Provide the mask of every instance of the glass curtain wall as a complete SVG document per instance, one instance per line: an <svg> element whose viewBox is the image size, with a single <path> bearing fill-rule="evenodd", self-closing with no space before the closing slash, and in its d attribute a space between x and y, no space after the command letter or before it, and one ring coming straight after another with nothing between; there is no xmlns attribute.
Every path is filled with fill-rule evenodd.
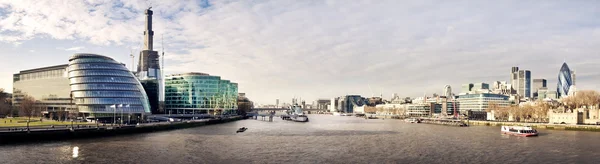
<svg viewBox="0 0 600 164"><path fill-rule="evenodd" d="M129 70L122 64L117 62L111 58L104 56L92 54L75 54L69 59L68 75L70 83L71 93L75 103L80 112L88 119L97 119L105 121L111 120L118 117L131 120L137 120L141 116L150 114L150 108L148 98L141 84Z"/></svg>
<svg viewBox="0 0 600 164"><path fill-rule="evenodd" d="M184 74L169 75L165 79L165 98L166 114L233 114L237 108L237 83L232 83L228 80L223 80L218 76L213 76L201 73L188 73Z"/></svg>

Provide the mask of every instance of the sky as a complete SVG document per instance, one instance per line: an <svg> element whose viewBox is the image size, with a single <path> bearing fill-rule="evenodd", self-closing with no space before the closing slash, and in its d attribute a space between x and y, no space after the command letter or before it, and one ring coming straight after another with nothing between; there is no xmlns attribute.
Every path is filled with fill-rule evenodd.
<svg viewBox="0 0 600 164"><path fill-rule="evenodd" d="M162 0L158 1L128 0L91 0L29 1L0 0L0 87L12 93L12 75L22 70L68 63L68 56L81 52L105 55L131 66L130 53L138 55L143 44L144 10L152 5L155 49L165 53L165 73L203 72L239 83L239 90L257 104L274 104L276 99L289 103L294 96L310 103L318 98L330 98L350 94L358 94L368 97L381 94L388 100L394 92L403 97L441 94L445 85L450 85L458 94L462 83L508 81L512 65L531 70L533 78L547 78L549 88L555 88L560 67L565 60L571 69L577 71L577 89L600 90L600 47L600 2L588 0L576 1L512 1L472 0L468 1L400 0L251 0Z"/></svg>

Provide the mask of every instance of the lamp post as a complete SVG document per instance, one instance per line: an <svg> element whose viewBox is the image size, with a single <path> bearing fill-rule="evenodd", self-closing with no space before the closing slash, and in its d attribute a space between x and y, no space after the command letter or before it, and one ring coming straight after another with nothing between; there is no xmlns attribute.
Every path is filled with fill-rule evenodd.
<svg viewBox="0 0 600 164"><path fill-rule="evenodd" d="M130 124L131 114L130 104L126 104L125 106L128 110L128 114L129 112L128 116L129 120L128 118L128 124Z"/></svg>
<svg viewBox="0 0 600 164"><path fill-rule="evenodd" d="M115 105L111 105L111 108L112 106L114 110L113 111L113 122L112 126L114 126L116 123L116 106L117 108L116 103Z"/></svg>
<svg viewBox="0 0 600 164"><path fill-rule="evenodd" d="M120 124L121 127L123 123L123 104L119 104L119 107L121 107Z"/></svg>

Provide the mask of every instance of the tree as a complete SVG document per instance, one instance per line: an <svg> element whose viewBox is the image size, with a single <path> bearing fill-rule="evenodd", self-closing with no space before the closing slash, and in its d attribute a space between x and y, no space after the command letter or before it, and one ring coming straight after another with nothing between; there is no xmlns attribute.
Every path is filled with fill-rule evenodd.
<svg viewBox="0 0 600 164"><path fill-rule="evenodd" d="M541 100L537 100L535 104L537 105L533 106L533 114L535 117L535 121L538 122L547 122L548 113L551 109L555 109L554 105L549 102L545 102Z"/></svg>
<svg viewBox="0 0 600 164"><path fill-rule="evenodd" d="M12 107L11 104L11 98L7 95L9 94L5 93L3 88L0 88L0 116L7 116L11 114Z"/></svg>
<svg viewBox="0 0 600 164"><path fill-rule="evenodd" d="M36 116L40 113L39 109L41 108L36 107L36 100L32 97L28 95L25 95L21 101L19 107L22 113L22 116L28 117L27 126L28 133L30 129L29 126L29 125L31 121L31 117Z"/></svg>
<svg viewBox="0 0 600 164"><path fill-rule="evenodd" d="M600 93L596 91L592 90L581 90L583 91L579 91L574 95L565 97L560 100L563 105L568 109L575 109L580 108L584 106L589 107L600 104Z"/></svg>

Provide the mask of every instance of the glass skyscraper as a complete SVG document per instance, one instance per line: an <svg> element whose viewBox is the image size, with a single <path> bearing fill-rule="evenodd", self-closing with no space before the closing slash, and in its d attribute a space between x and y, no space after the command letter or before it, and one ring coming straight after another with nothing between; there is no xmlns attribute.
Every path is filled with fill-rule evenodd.
<svg viewBox="0 0 600 164"><path fill-rule="evenodd" d="M165 105L166 109L165 114L211 114L221 112L225 114L235 113L237 108L238 84L230 81L221 79L219 76L212 76L208 74L191 72L193 73L176 74L166 76L165 81Z"/></svg>
<svg viewBox="0 0 600 164"><path fill-rule="evenodd" d="M565 61L562 66L559 72L558 76L557 89L557 93L559 98L564 96L568 95L570 86L573 85L572 72L566 63Z"/></svg>
<svg viewBox="0 0 600 164"><path fill-rule="evenodd" d="M72 97L81 115L87 118L111 119L116 115L128 115L133 117L145 114L150 114L150 107L148 98L141 84L131 71L127 69L124 64L117 62L111 58L104 56L92 54L75 54L69 59L68 76L70 83Z"/></svg>

